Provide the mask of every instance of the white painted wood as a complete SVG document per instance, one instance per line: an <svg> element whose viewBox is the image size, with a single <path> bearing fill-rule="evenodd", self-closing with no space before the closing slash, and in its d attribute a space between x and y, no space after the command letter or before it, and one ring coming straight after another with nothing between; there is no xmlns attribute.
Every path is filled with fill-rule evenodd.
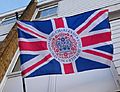
<svg viewBox="0 0 120 92"><path fill-rule="evenodd" d="M110 22L111 24L112 36L113 40L114 39L118 37L120 37L120 19Z"/></svg>
<svg viewBox="0 0 120 92"><path fill-rule="evenodd" d="M114 54L116 54L120 53L120 42L119 45L119 49L118 46L116 46L117 48L114 47ZM114 44L114 46L115 46L115 45Z"/></svg>
<svg viewBox="0 0 120 92"><path fill-rule="evenodd" d="M25 79L26 87L27 92L50 92L49 84L50 86L49 81L50 83L50 77L48 76L39 76L37 77L32 77L34 78L30 77L32 78L27 78Z"/></svg>
<svg viewBox="0 0 120 92"><path fill-rule="evenodd" d="M120 48L120 42L117 42L113 44L113 47L116 48Z"/></svg>
<svg viewBox="0 0 120 92"><path fill-rule="evenodd" d="M120 67L120 60L118 60L114 62L115 66L116 67Z"/></svg>
<svg viewBox="0 0 120 92"><path fill-rule="evenodd" d="M118 75L118 73L115 67L114 63L111 63L111 68L110 66L111 73L114 78L115 83L117 87L117 90L120 90L120 80L118 79L120 79ZM116 92L116 91L115 90L115 92Z"/></svg>
<svg viewBox="0 0 120 92"><path fill-rule="evenodd" d="M111 28L114 32L115 30L120 28L119 25L119 23L120 21L116 21L118 22L111 23Z"/></svg>
<svg viewBox="0 0 120 92"><path fill-rule="evenodd" d="M120 37L119 37L115 39L112 39L112 41L113 43L120 42Z"/></svg>
<svg viewBox="0 0 120 92"><path fill-rule="evenodd" d="M120 53L118 54L113 55L113 61L116 60L120 59Z"/></svg>
<svg viewBox="0 0 120 92"><path fill-rule="evenodd" d="M3 41L6 37L9 32L15 23L11 23L9 24L0 26L0 41Z"/></svg>
<svg viewBox="0 0 120 92"><path fill-rule="evenodd" d="M18 77L9 78L6 83L2 92L23 92L22 85L22 77L20 76Z"/></svg>
<svg viewBox="0 0 120 92"><path fill-rule="evenodd" d="M120 0L62 0L59 4L59 13L58 11L59 14L57 15L62 16L68 16L77 14L82 13L86 11L88 11L104 7L106 7L110 10L109 11L117 10L115 9L120 9L120 6L116 6L116 8L110 5L112 5L120 3Z"/></svg>
<svg viewBox="0 0 120 92"><path fill-rule="evenodd" d="M120 32L117 33L112 35L112 39L119 38L120 36ZM120 29L119 27L118 31Z"/></svg>
<svg viewBox="0 0 120 92"><path fill-rule="evenodd" d="M98 70L100 69L96 70L82 72L78 74L74 75L74 74L62 76L58 76L57 79L56 92L114 92L115 89L113 88L116 87L112 84L114 84L114 80L112 79L111 72L110 73L109 69L105 69L101 70L102 69Z"/></svg>
<svg viewBox="0 0 120 92"><path fill-rule="evenodd" d="M3 41L6 37L8 35L3 35L5 36L0 36L0 41Z"/></svg>
<svg viewBox="0 0 120 92"><path fill-rule="evenodd" d="M42 76L30 78L27 78L26 81L27 92L114 92L116 90L116 86L114 82L113 76L111 76L111 72L109 68L105 69L100 69L88 71L82 72L76 74L62 75L57 75L55 81L55 86L56 84L55 88L53 87L52 87L53 83L49 83L49 76ZM48 88L50 87L54 88L55 91L51 90L51 88ZM51 76L52 79L53 77L53 81L55 76ZM48 83L49 85L49 86L48 87Z"/></svg>
<svg viewBox="0 0 120 92"><path fill-rule="evenodd" d="M118 72L119 76L120 74L120 67L116 68Z"/></svg>
<svg viewBox="0 0 120 92"><path fill-rule="evenodd" d="M0 35L4 34L9 33L10 29L13 27L14 23L10 23L10 24L0 26Z"/></svg>
<svg viewBox="0 0 120 92"><path fill-rule="evenodd" d="M116 34L120 33L119 31L119 27L117 30L112 29L110 30L114 30L112 33L112 35L116 35Z"/></svg>
<svg viewBox="0 0 120 92"><path fill-rule="evenodd" d="M4 89L5 89L5 85L7 84L8 79L8 75L12 76L11 79L13 76L12 71L14 68L20 53L19 54L19 50L18 48L13 58L12 59L12 60L4 76L0 84L0 92ZM18 74L16 74L17 76L21 76ZM15 75L15 72L14 74ZM4 91L3 90L3 92L4 92ZM9 90L9 92L10 92L10 91Z"/></svg>
<svg viewBox="0 0 120 92"><path fill-rule="evenodd" d="M113 61L115 65L116 69L119 75L120 73L120 19L116 20L111 22L112 38L114 49Z"/></svg>
<svg viewBox="0 0 120 92"><path fill-rule="evenodd" d="M120 22L119 18L118 20L112 21L110 22L112 27L119 24L116 23Z"/></svg>
<svg viewBox="0 0 120 92"><path fill-rule="evenodd" d="M111 26L112 34L115 35L118 33L120 33L120 29L119 31L120 27L119 24L120 26L120 22L115 23L118 25ZM111 23L111 25L112 25L112 24Z"/></svg>

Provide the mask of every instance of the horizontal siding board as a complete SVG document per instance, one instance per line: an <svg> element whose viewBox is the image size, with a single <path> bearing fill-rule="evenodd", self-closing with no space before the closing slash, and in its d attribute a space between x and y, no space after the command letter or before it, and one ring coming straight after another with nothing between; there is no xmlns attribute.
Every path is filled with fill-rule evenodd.
<svg viewBox="0 0 120 92"><path fill-rule="evenodd" d="M120 0L62 0L59 4L58 16L68 16L77 14L92 10L104 7L108 6L108 7L114 4L118 4L120 1ZM70 5L65 5L68 4ZM110 7L109 9L111 10ZM72 5L72 9L71 7Z"/></svg>
<svg viewBox="0 0 120 92"><path fill-rule="evenodd" d="M112 39L119 38L120 36L120 31L119 33L112 35Z"/></svg>
<svg viewBox="0 0 120 92"><path fill-rule="evenodd" d="M120 74L120 67L116 68L118 72L119 76Z"/></svg>
<svg viewBox="0 0 120 92"><path fill-rule="evenodd" d="M116 34L120 33L120 29L119 31L120 27L119 29L112 31L112 35L116 35Z"/></svg>
<svg viewBox="0 0 120 92"><path fill-rule="evenodd" d="M115 61L120 59L120 53L118 54L114 54L113 57L113 62L115 59Z"/></svg>
<svg viewBox="0 0 120 92"><path fill-rule="evenodd" d="M118 20L117 20L110 22L111 26L112 34L112 40L114 44L115 42L115 45L114 47L119 47L117 46L116 45L118 45L120 41L120 19ZM116 43L117 43L118 44L116 44Z"/></svg>
<svg viewBox="0 0 120 92"><path fill-rule="evenodd" d="M4 40L7 35L3 35L5 36L0 36L0 42Z"/></svg>
<svg viewBox="0 0 120 92"><path fill-rule="evenodd" d="M118 21L114 20L117 22L113 22L115 21L110 22L110 26L113 27L114 27L119 25L120 21Z"/></svg>
<svg viewBox="0 0 120 92"><path fill-rule="evenodd" d="M12 24L8 24L6 25L0 26L0 35L2 35L8 33L9 33L10 29L12 28L15 23L10 23Z"/></svg>
<svg viewBox="0 0 120 92"><path fill-rule="evenodd" d="M113 46L115 50L119 49L120 47L120 42L117 42L113 44ZM118 49L116 49L116 48L117 48Z"/></svg>
<svg viewBox="0 0 120 92"><path fill-rule="evenodd" d="M119 42L120 42L120 37L119 37L115 39L112 39L113 44Z"/></svg>
<svg viewBox="0 0 120 92"><path fill-rule="evenodd" d="M112 27L111 30L112 30L112 34L115 34L120 32L120 26L119 27L115 26L115 28ZM120 25L120 24L119 24Z"/></svg>
<svg viewBox="0 0 120 92"><path fill-rule="evenodd" d="M2 31L0 31L0 36L5 35L3 34L7 34L10 33L4 30Z"/></svg>
<svg viewBox="0 0 120 92"><path fill-rule="evenodd" d="M120 53L120 46L119 48L115 48L114 50L114 54L116 54Z"/></svg>
<svg viewBox="0 0 120 92"><path fill-rule="evenodd" d="M118 20L112 21L110 21L111 26L118 25L119 21L120 22L119 18Z"/></svg>
<svg viewBox="0 0 120 92"><path fill-rule="evenodd" d="M110 22L111 26L112 35L112 39L114 50L113 61L117 71L120 76L120 19Z"/></svg>
<svg viewBox="0 0 120 92"><path fill-rule="evenodd" d="M112 25L110 25L114 32L114 30L120 28L119 26L119 22L113 25L113 23L110 24Z"/></svg>
<svg viewBox="0 0 120 92"><path fill-rule="evenodd" d="M118 60L114 62L115 67L120 67L120 60Z"/></svg>

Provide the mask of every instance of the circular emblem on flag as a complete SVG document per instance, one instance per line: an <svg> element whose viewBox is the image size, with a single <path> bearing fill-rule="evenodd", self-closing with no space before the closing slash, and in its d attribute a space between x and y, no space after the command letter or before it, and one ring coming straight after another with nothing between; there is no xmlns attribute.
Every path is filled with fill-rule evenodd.
<svg viewBox="0 0 120 92"><path fill-rule="evenodd" d="M60 28L56 30L51 33L48 38L48 47L51 53L56 60L63 63L68 63L73 62L79 57L80 51L81 46L79 37L78 36L72 29Z"/></svg>

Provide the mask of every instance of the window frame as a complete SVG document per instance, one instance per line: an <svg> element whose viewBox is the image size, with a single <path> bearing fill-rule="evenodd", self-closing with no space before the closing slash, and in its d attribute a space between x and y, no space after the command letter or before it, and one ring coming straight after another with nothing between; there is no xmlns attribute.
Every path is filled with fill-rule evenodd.
<svg viewBox="0 0 120 92"><path fill-rule="evenodd" d="M45 19L56 16L58 15L58 5L56 4L51 6L50 6L42 8L42 9L39 8L36 15L35 20L44 19ZM46 16L41 17L39 14L39 17L37 17L39 12L41 12L48 9L54 8L55 6L57 9L56 8L56 12L57 13Z"/></svg>
<svg viewBox="0 0 120 92"><path fill-rule="evenodd" d="M2 19L1 18L0 25L0 26L9 25L7 24L15 23L17 21L16 16L17 15L9 15L11 16L7 16ZM18 16L19 18L21 16L21 12ZM4 24L3 22L7 22L8 20L9 22ZM11 20L12 20L12 21L11 22Z"/></svg>
<svg viewBox="0 0 120 92"><path fill-rule="evenodd" d="M19 47L16 51L16 53L14 55L8 68L0 84L0 88L2 91L8 79L11 78L21 76L21 71L13 72L12 72L15 66L17 61L20 54Z"/></svg>
<svg viewBox="0 0 120 92"><path fill-rule="evenodd" d="M10 16L12 17L8 18L7 17L2 20L0 24L0 26L11 24L11 23L15 23L17 20L15 16ZM12 20L12 21L11 22L11 20Z"/></svg>

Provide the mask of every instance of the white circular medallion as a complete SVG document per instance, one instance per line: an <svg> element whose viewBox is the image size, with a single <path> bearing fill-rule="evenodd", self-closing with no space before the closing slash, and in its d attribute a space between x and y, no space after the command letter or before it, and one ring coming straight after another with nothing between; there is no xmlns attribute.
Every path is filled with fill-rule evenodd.
<svg viewBox="0 0 120 92"><path fill-rule="evenodd" d="M67 63L74 62L79 56L81 50L80 49L81 47L80 40L78 36L72 29L60 28L56 30L51 33L48 38L48 48L51 53L56 60L63 63Z"/></svg>

